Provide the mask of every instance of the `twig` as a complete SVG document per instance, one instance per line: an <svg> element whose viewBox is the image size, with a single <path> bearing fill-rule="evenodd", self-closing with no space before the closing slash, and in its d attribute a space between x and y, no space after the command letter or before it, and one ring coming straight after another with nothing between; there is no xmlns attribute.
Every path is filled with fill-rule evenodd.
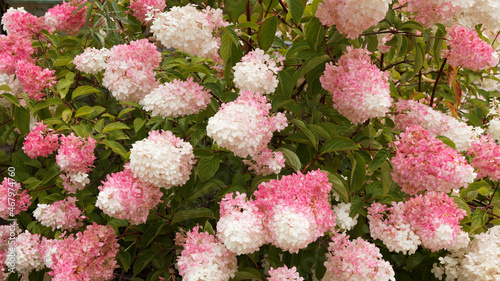
<svg viewBox="0 0 500 281"><path fill-rule="evenodd" d="M439 82L441 75L442 74L444 69L444 65L446 64L447 60L447 58L445 58L437 75L437 76L433 89L432 94L430 100L430 106L432 109L435 94L437 89L437 86Z"/></svg>

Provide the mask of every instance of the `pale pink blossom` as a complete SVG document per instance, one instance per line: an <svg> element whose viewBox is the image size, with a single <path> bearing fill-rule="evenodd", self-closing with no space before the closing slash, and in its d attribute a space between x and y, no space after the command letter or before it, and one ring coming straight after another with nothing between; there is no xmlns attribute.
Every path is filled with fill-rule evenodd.
<svg viewBox="0 0 500 281"><path fill-rule="evenodd" d="M288 268L285 264L283 267L275 268L277 269L271 268L268 272L270 276L267 281L304 281L304 278L300 277L299 272L298 274L297 269L295 266L290 268Z"/></svg>
<svg viewBox="0 0 500 281"><path fill-rule="evenodd" d="M496 142L488 135L486 135L474 140L471 146L468 151L468 155L471 155L472 157L471 165L477 170L477 178L488 178L493 181L498 181L500 178L500 146L496 144Z"/></svg>
<svg viewBox="0 0 500 281"><path fill-rule="evenodd" d="M105 69L106 65L106 61L108 57L109 50L105 48L99 49L93 48L86 48L82 54L78 55L74 58L73 62L77 70L90 74L96 74L101 71Z"/></svg>
<svg viewBox="0 0 500 281"><path fill-rule="evenodd" d="M31 204L31 196L27 192L27 190L21 190L21 184L16 182L12 178L4 177L0 187L0 218L5 220L15 216L22 212L22 211L26 211Z"/></svg>
<svg viewBox="0 0 500 281"><path fill-rule="evenodd" d="M243 91L249 91L258 92L262 94L274 92L278 85L279 81L277 76L278 72L284 67L279 66L284 58L278 55L278 58L273 59L262 50L257 48L256 50L250 52L243 57L240 62L237 62L233 68L234 72L234 82L236 87Z"/></svg>
<svg viewBox="0 0 500 281"><path fill-rule="evenodd" d="M142 23L146 23L151 21L151 19L147 19L163 11L167 6L164 0L130 0L130 11L132 11L132 15L139 19Z"/></svg>
<svg viewBox="0 0 500 281"><path fill-rule="evenodd" d="M82 211L77 207L76 202L77 201L76 197L69 197L65 199L55 202L51 204L38 204L37 208L33 211L33 215L42 225L53 228L52 230L58 229L63 230L67 230L71 231L78 228L83 225L82 219L86 217L82 215Z"/></svg>
<svg viewBox="0 0 500 281"><path fill-rule="evenodd" d="M71 35L75 35L78 34L79 30L85 26L87 14L87 7L85 6L76 11L82 4L86 3L86 0L73 0L68 2L64 2L49 9L47 11L44 16L45 23L54 29L58 31L63 31Z"/></svg>
<svg viewBox="0 0 500 281"><path fill-rule="evenodd" d="M94 150L97 142L90 136L83 138L75 136L73 132L67 136L62 135L60 138L61 143L56 156L56 161L61 171L73 173L81 172L86 173L90 171L96 157L94 154Z"/></svg>
<svg viewBox="0 0 500 281"><path fill-rule="evenodd" d="M437 23L445 23L455 15L459 13L465 9L473 6L474 1L468 0L452 0L454 1L446 0L407 0L401 1L398 2L401 4L407 3L407 7L403 9L415 15L411 16L416 21L421 23L424 27L428 28Z"/></svg>

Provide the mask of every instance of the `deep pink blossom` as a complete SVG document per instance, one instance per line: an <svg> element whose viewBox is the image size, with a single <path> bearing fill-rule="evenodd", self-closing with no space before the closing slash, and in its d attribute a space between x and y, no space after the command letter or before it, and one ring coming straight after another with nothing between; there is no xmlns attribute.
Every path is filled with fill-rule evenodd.
<svg viewBox="0 0 500 281"><path fill-rule="evenodd" d="M48 125L44 125L43 122L39 122L31 131L25 138L25 141L22 148L25 153L32 159L33 159L39 156L46 157L54 152L59 146L59 137L52 129L48 129Z"/></svg>
<svg viewBox="0 0 500 281"><path fill-rule="evenodd" d="M64 2L51 8L46 12L44 16L46 24L50 26L54 29L58 31L63 31L71 35L76 35L81 28L85 26L87 13L87 7L85 6L76 11L82 3L86 3L86 0L73 0L69 2Z"/></svg>
<svg viewBox="0 0 500 281"><path fill-rule="evenodd" d="M23 89L28 95L29 97L39 101L43 100L46 94L43 90L55 84L55 70L43 69L31 62L25 61L19 61L16 66L16 76L19 80Z"/></svg>
<svg viewBox="0 0 500 281"><path fill-rule="evenodd" d="M75 136L72 132L69 136L60 136L61 145L58 150L56 157L56 161L62 172L63 171L76 173L81 172L85 172L85 173L90 171L94 161L96 158L94 154L94 150L96 145L96 141L90 136L86 138L87 139Z"/></svg>
<svg viewBox="0 0 500 281"><path fill-rule="evenodd" d="M21 184L16 182L11 178L4 177L0 187L0 218L7 219L27 210L31 203L31 196L27 192L27 190L21 190Z"/></svg>
<svg viewBox="0 0 500 281"><path fill-rule="evenodd" d="M493 181L498 181L500 178L500 146L496 144L496 142L488 135L487 135L473 141L471 146L468 150L468 154L473 157L471 164L477 171L477 178L488 178Z"/></svg>

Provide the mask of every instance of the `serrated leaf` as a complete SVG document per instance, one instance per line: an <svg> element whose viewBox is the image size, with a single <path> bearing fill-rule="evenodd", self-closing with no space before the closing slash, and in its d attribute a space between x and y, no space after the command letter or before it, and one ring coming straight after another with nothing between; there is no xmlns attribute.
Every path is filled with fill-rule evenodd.
<svg viewBox="0 0 500 281"><path fill-rule="evenodd" d="M189 197L186 201L186 205L193 201L208 194L212 194L213 193L217 190L225 186L226 185L222 182L218 180L213 179L204 183L203 187L193 195Z"/></svg>
<svg viewBox="0 0 500 281"><path fill-rule="evenodd" d="M171 224L175 224L180 222L183 221L188 220L205 217L211 218L215 218L212 210L205 208L196 208L198 209L188 210L184 210L176 213L173 218Z"/></svg>
<svg viewBox="0 0 500 281"><path fill-rule="evenodd" d="M336 137L325 142L321 148L320 151L321 154L337 151L358 150L358 148L354 142L350 139L345 137Z"/></svg>
<svg viewBox="0 0 500 281"><path fill-rule="evenodd" d="M0 87L0 92L12 92L12 90L10 86L6 84L1 84Z"/></svg>
<svg viewBox="0 0 500 281"><path fill-rule="evenodd" d="M383 194L384 196L389 192L391 187L393 183L391 172L392 172L389 164L386 160L381 166L381 174L383 190Z"/></svg>
<svg viewBox="0 0 500 281"><path fill-rule="evenodd" d="M193 151L196 158L210 158L214 157L214 155L210 150L201 148L195 148Z"/></svg>
<svg viewBox="0 0 500 281"><path fill-rule="evenodd" d="M285 159L285 163L287 164L297 171L298 169L299 171L302 167L302 164L299 158L296 154L296 153L288 149L281 147L276 150L282 152Z"/></svg>
<svg viewBox="0 0 500 281"><path fill-rule="evenodd" d="M296 25L299 25L303 14L304 12L304 7L301 1L297 0L287 0L292 19Z"/></svg>
<svg viewBox="0 0 500 281"><path fill-rule="evenodd" d="M219 168L220 163L220 159L216 157L212 157L214 158L206 158L200 159L197 165L197 172L198 176L202 182L204 182L213 177Z"/></svg>
<svg viewBox="0 0 500 281"><path fill-rule="evenodd" d="M488 219L488 215L486 210L476 209L474 213L472 214L471 223L471 227L472 231L476 230L478 228L482 227L487 224Z"/></svg>
<svg viewBox="0 0 500 281"><path fill-rule="evenodd" d="M380 167L387 159L389 155L389 153L387 149L383 148L382 150L381 148L373 158L372 162L370 164L369 168L369 172L372 173Z"/></svg>
<svg viewBox="0 0 500 281"><path fill-rule="evenodd" d="M414 74L416 75L420 70L422 68L425 57L425 52L423 48L420 43L418 43L414 45L416 46L415 51L416 52L415 57Z"/></svg>
<svg viewBox="0 0 500 281"><path fill-rule="evenodd" d="M126 124L115 122L117 123L111 123L105 126L103 130L103 133L107 133L107 132L115 130L119 130L130 129Z"/></svg>
<svg viewBox="0 0 500 281"><path fill-rule="evenodd" d="M259 46L262 50L267 51L274 41L278 20L276 16L273 16L268 18L264 21L261 24L257 34L257 39Z"/></svg>
<svg viewBox="0 0 500 281"><path fill-rule="evenodd" d="M80 86L73 91L72 95L72 99L75 99L80 96L93 93L101 93L101 91L93 87L88 85L83 85L85 86Z"/></svg>
<svg viewBox="0 0 500 281"><path fill-rule="evenodd" d="M289 122L298 127L300 131L305 134L310 141L313 146L317 151L318 148L319 138L315 132L303 121L299 119L294 119Z"/></svg>
<svg viewBox="0 0 500 281"><path fill-rule="evenodd" d="M355 196L351 198L351 206L349 214L350 217L354 217L359 213L362 208L364 204L364 202L362 198L358 196Z"/></svg>
<svg viewBox="0 0 500 281"><path fill-rule="evenodd" d="M468 205L465 201L465 200L459 197L452 196L452 199L453 197L455 203L462 209L466 211L467 215L467 217L470 217L471 215L471 211Z"/></svg>

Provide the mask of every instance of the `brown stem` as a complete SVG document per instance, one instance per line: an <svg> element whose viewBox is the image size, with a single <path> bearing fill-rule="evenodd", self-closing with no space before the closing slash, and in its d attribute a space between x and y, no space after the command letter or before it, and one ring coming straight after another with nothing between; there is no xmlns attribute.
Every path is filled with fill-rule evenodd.
<svg viewBox="0 0 500 281"><path fill-rule="evenodd" d="M438 84L442 73L443 73L444 67L447 61L447 58L445 58L437 75L437 76L433 89L430 100L430 107L434 106L433 105L433 103Z"/></svg>

